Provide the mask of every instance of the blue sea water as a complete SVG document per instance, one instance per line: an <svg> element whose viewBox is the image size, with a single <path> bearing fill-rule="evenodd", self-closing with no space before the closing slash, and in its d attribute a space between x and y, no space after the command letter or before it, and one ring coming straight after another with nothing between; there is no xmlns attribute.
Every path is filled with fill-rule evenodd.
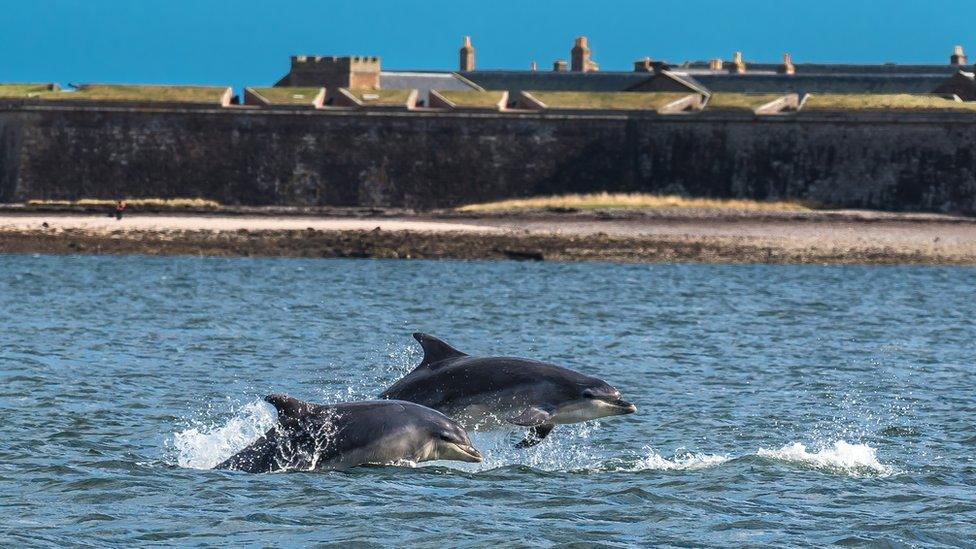
<svg viewBox="0 0 976 549"><path fill-rule="evenodd" d="M0 256L0 546L296 545L329 544L456 546L568 545L641 546L973 546L976 535L976 368L976 271L965 268L572 264L493 262L22 256ZM640 408L636 414L556 429L545 442L529 450L512 449L518 430L472 434L486 461L480 464L437 462L416 467L365 467L342 472L295 472L261 475L207 469L246 444L276 420L262 395L278 391L321 403L370 398L418 363L422 355L410 332L432 332L471 354L509 354L544 359L599 376L613 383Z"/></svg>

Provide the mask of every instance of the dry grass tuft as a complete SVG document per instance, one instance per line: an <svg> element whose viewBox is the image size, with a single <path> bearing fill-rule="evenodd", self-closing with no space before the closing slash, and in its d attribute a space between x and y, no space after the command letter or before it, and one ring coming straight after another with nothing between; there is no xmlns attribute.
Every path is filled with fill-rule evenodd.
<svg viewBox="0 0 976 549"><path fill-rule="evenodd" d="M976 112L976 104L968 102L960 102L935 95L914 94L809 94L804 103L801 110L805 111L822 110L871 110L875 111L896 110L931 110Z"/></svg>
<svg viewBox="0 0 976 549"><path fill-rule="evenodd" d="M495 108L501 100L504 92L500 91L483 91L437 90L439 94L459 107L480 108Z"/></svg>
<svg viewBox="0 0 976 549"><path fill-rule="evenodd" d="M625 208L629 209L650 208L701 208L755 210L806 210L813 209L813 205L797 201L763 201L735 199L690 198L673 195L632 194L624 193L605 193L581 194L506 200L496 202L468 205L458 208L459 211L490 211L520 209L578 209L583 210Z"/></svg>
<svg viewBox="0 0 976 549"><path fill-rule="evenodd" d="M72 92L53 92L37 95L41 99L66 100L118 101L127 101L209 103L219 104L227 89L227 87L207 86L132 85L97 84L84 84L78 86L77 90Z"/></svg>
<svg viewBox="0 0 976 549"><path fill-rule="evenodd" d="M311 105L316 97L322 92L323 88L319 87L264 87L260 88L250 88L255 92L268 101L271 105Z"/></svg>
<svg viewBox="0 0 976 549"><path fill-rule="evenodd" d="M727 93L713 93L705 106L706 110L754 110L762 106L782 98L788 94L783 93L773 94Z"/></svg>
<svg viewBox="0 0 976 549"><path fill-rule="evenodd" d="M174 198L170 199L158 198L137 198L124 200L128 206L150 206L174 208L187 208L218 209L221 205L217 201L199 198ZM27 200L27 205L32 206L48 205L65 206L114 206L117 200L105 199L54 200L35 200Z"/></svg>
<svg viewBox="0 0 976 549"><path fill-rule="evenodd" d="M383 89L379 90L347 90L365 105L398 106L405 105L406 102L413 90L407 89Z"/></svg>
<svg viewBox="0 0 976 549"><path fill-rule="evenodd" d="M576 92L554 91L529 91L530 94L549 108L566 109L601 109L640 110L657 110L673 102L692 95L688 93L658 92Z"/></svg>
<svg viewBox="0 0 976 549"><path fill-rule="evenodd" d="M23 84L0 84L0 97L5 98L20 98L31 97L36 95L50 92L52 88L52 84L32 83L25 83Z"/></svg>

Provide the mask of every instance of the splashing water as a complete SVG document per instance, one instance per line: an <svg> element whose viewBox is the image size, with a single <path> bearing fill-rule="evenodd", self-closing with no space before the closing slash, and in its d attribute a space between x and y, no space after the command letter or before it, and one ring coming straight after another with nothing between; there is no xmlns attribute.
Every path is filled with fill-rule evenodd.
<svg viewBox="0 0 976 549"><path fill-rule="evenodd" d="M762 448L757 451L757 456L803 465L811 466L818 469L840 472L852 475L872 474L889 475L894 472L893 468L878 461L875 449L865 444L851 444L840 440L811 453L803 443L794 442L774 450Z"/></svg>
<svg viewBox="0 0 976 549"><path fill-rule="evenodd" d="M649 452L647 456L641 459L632 467L624 470L636 471L651 470L697 470L719 465L728 462L731 458L726 455L719 455L689 452L678 454L669 459L664 457L646 446L644 451Z"/></svg>
<svg viewBox="0 0 976 549"><path fill-rule="evenodd" d="M646 445L641 456L608 456L590 441L590 435L602 428L599 421L563 426L547 438L545 442L528 449L516 449L513 444L523 436L521 429L503 429L488 431L469 431L472 442L482 453L484 460L478 464L449 461L436 461L419 464L408 462L396 464L403 466L439 466L473 473L514 466L524 466L543 471L692 471L718 466L736 459L728 455L684 451L667 458ZM238 452L277 424L277 415L271 407L259 400L248 403L223 424L195 425L174 434L171 443L177 454L176 461L183 468L209 469ZM894 468L878 461L876 450L867 444L854 444L840 440L811 452L803 443L793 442L777 449L759 448L755 456L832 472L856 476L894 474ZM285 469L314 469L318 450L301 462L312 465L289 464Z"/></svg>
<svg viewBox="0 0 976 549"><path fill-rule="evenodd" d="M259 400L251 402L242 407L230 420L223 424L217 424L193 426L173 434L172 447L177 451L177 463L182 467L200 469L210 469L239 451L258 438L277 424L277 416L272 407Z"/></svg>
<svg viewBox="0 0 976 549"><path fill-rule="evenodd" d="M513 446L524 436L524 429L520 428L478 432L468 432L473 444L483 455L483 461L478 464L471 464L458 462L444 463L451 467L473 472L515 466L525 466L542 471L569 471L596 470L602 467L603 456L590 440L590 435L600 428L600 422L593 422L569 425L562 425L541 443L526 449L520 449Z"/></svg>

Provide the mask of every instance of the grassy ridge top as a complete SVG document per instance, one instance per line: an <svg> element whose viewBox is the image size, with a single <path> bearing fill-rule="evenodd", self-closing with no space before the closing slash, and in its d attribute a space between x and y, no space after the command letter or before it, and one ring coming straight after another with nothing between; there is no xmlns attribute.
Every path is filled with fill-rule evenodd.
<svg viewBox="0 0 976 549"><path fill-rule="evenodd" d="M706 110L747 110L752 111L764 105L777 100L785 96L786 94L775 93L767 94L733 93L714 93L710 97L705 107Z"/></svg>
<svg viewBox="0 0 976 549"><path fill-rule="evenodd" d="M529 91L530 94L550 108L575 109L585 109L656 110L691 94L685 93L650 92L576 92L554 91Z"/></svg>
<svg viewBox="0 0 976 549"><path fill-rule="evenodd" d="M46 93L51 91L52 85L44 83L18 83L14 84L0 84L0 97L9 98L28 97L35 94Z"/></svg>
<svg viewBox="0 0 976 549"><path fill-rule="evenodd" d="M628 209L651 208L697 208L759 210L810 210L813 206L797 201L766 201L731 199L699 198L691 198L674 195L659 195L635 193L604 193L580 194L505 200L495 202L467 205L457 209L461 211L488 211L522 209L578 209L583 210L624 208Z"/></svg>
<svg viewBox="0 0 976 549"><path fill-rule="evenodd" d="M350 94L357 98L365 105L404 106L412 90L406 89L386 89L384 90L348 90Z"/></svg>
<svg viewBox="0 0 976 549"><path fill-rule="evenodd" d="M324 88L318 87L266 87L264 88L250 88L255 92L272 104L301 105L311 105L315 99Z"/></svg>
<svg viewBox="0 0 976 549"><path fill-rule="evenodd" d="M215 209L220 207L220 203L213 200L198 198L135 198L124 200L128 206L155 206L177 208L206 208ZM115 206L116 200L110 199L103 199L88 198L75 200L48 200L34 199L26 201L27 205L34 206L48 205L55 206Z"/></svg>
<svg viewBox="0 0 976 549"><path fill-rule="evenodd" d="M976 103L960 102L933 95L887 94L809 94L802 107L801 111L822 110L934 110L976 112Z"/></svg>
<svg viewBox="0 0 976 549"><path fill-rule="evenodd" d="M504 92L500 91L484 91L436 90L439 94L459 107L488 108L495 108L501 100Z"/></svg>
<svg viewBox="0 0 976 549"><path fill-rule="evenodd" d="M77 91L71 92L51 92L37 96L43 99L52 100L133 101L182 102L189 103L208 103L219 104L228 87L204 86L132 85L118 85L86 84L78 87Z"/></svg>

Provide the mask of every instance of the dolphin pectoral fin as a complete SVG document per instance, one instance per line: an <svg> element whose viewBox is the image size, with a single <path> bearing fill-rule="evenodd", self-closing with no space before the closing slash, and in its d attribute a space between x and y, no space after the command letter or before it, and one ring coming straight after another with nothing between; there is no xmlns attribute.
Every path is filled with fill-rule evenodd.
<svg viewBox="0 0 976 549"><path fill-rule="evenodd" d="M542 407L535 406L525 409L521 414L509 418L510 422L516 425L532 427L547 423L551 420L551 413Z"/></svg>
<svg viewBox="0 0 976 549"><path fill-rule="evenodd" d="M420 366L429 366L450 358L454 358L468 356L467 354L457 350L441 340L428 334L417 332L412 335L421 345L424 351L424 358Z"/></svg>
<svg viewBox="0 0 976 549"><path fill-rule="evenodd" d="M530 428L529 432L524 439L514 447L521 449L532 447L539 443L551 432L554 427L554 423L544 423Z"/></svg>

